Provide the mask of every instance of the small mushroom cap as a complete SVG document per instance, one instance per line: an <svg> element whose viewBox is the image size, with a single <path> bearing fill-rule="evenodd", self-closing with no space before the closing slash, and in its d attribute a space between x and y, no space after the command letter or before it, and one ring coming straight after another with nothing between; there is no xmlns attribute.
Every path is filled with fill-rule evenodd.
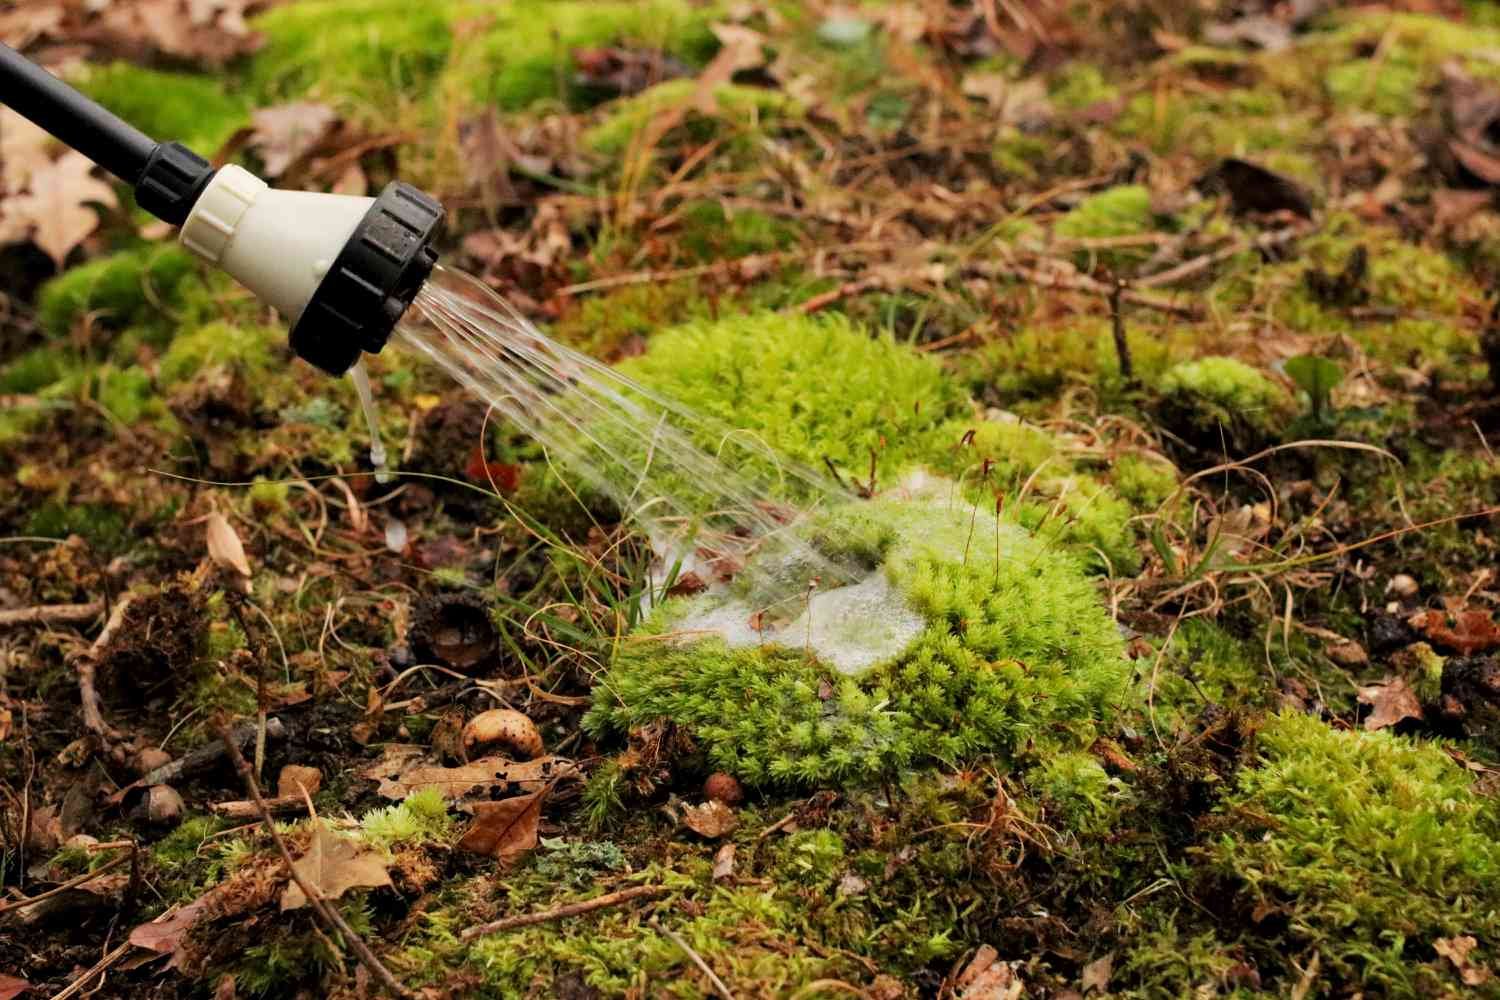
<svg viewBox="0 0 1500 1000"><path fill-rule="evenodd" d="M523 713L508 709L494 709L480 713L466 724L462 733L462 744L465 754L472 757L478 752L497 746L510 749L519 759L531 759L541 755L544 749L542 739L536 725Z"/></svg>

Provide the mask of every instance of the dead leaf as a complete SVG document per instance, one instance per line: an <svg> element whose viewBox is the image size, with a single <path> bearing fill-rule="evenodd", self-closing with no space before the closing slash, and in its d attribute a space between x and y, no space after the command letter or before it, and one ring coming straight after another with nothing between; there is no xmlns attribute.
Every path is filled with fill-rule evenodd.
<svg viewBox="0 0 1500 1000"><path fill-rule="evenodd" d="M1100 993L1107 992L1110 978L1112 973L1113 953L1109 953L1087 964L1082 970L1080 982L1080 987L1085 994L1094 989Z"/></svg>
<svg viewBox="0 0 1500 1000"><path fill-rule="evenodd" d="M614 96L626 96L638 93L659 82L688 75L691 71L688 66L659 50L618 47L602 47L576 50L572 54L576 70L575 81L583 86L608 92Z"/></svg>
<svg viewBox="0 0 1500 1000"><path fill-rule="evenodd" d="M498 801L474 803L474 820L458 843L459 848L470 852L494 857L507 865L536 848L542 806L546 793L541 791Z"/></svg>
<svg viewBox="0 0 1500 1000"><path fill-rule="evenodd" d="M1408 624L1436 644L1447 647L1466 657L1500 647L1500 629L1489 612L1477 610L1465 610L1450 614L1440 611L1420 612L1409 619Z"/></svg>
<svg viewBox="0 0 1500 1000"><path fill-rule="evenodd" d="M33 988L29 982L20 978L0 973L0 1000L12 1000Z"/></svg>
<svg viewBox="0 0 1500 1000"><path fill-rule="evenodd" d="M8 107L0 107L0 176L6 193L14 195L24 191L33 172L50 166L52 162L51 151L57 144L46 132Z"/></svg>
<svg viewBox="0 0 1500 1000"><path fill-rule="evenodd" d="M421 748L399 746L387 748L386 756L360 774L380 783L377 793L386 798L399 800L416 791L433 787L450 799L460 798L476 789L506 789L513 786L524 791L538 791L552 780L577 776L576 766L571 761L553 756L518 763L499 756L481 758L459 767L448 768L425 761Z"/></svg>
<svg viewBox="0 0 1500 1000"><path fill-rule="evenodd" d="M717 839L734 830L738 822L737 817L732 809L721 801L714 799L698 805L686 805L683 810L683 821L691 830L708 839Z"/></svg>
<svg viewBox="0 0 1500 1000"><path fill-rule="evenodd" d="M1422 719L1423 713L1421 705L1416 695L1401 677L1389 677L1383 683L1359 688L1358 699L1361 704L1371 705L1372 710L1364 721L1364 728L1370 732L1392 726L1407 718Z"/></svg>
<svg viewBox="0 0 1500 1000"><path fill-rule="evenodd" d="M765 38L760 32L740 25L720 23L711 26L711 30L722 46L714 57L699 75L695 103L698 110L705 114L713 114L717 109L717 101L714 93L717 87L730 82L736 73L764 66L766 61L764 52Z"/></svg>
<svg viewBox="0 0 1500 1000"><path fill-rule="evenodd" d="M5 217L10 224L28 226L34 243L51 257L59 269L64 268L67 256L99 226L99 216L89 205L93 202L114 208L118 203L114 188L109 184L93 176L94 164L80 153L69 151L54 162L32 169L27 193L6 198Z"/></svg>
<svg viewBox="0 0 1500 1000"><path fill-rule="evenodd" d="M1468 935L1463 935L1450 938L1439 938L1434 941L1434 949L1439 955L1448 959L1454 966L1464 984L1471 986L1480 986L1491 978L1492 972L1486 967L1470 961L1469 956L1478 943L1475 937Z"/></svg>
<svg viewBox="0 0 1500 1000"><path fill-rule="evenodd" d="M187 933L197 922L211 911L220 893L219 889L214 889L185 905L148 923L139 925L132 930L129 937L129 943L137 947L173 956L169 968L177 966L182 958L183 939Z"/></svg>
<svg viewBox="0 0 1500 1000"><path fill-rule="evenodd" d="M339 117L333 109L321 103L304 101L255 110L252 115L253 131L248 145L260 156L265 176L273 179L282 176L289 168L326 138L339 123Z"/></svg>
<svg viewBox="0 0 1500 1000"><path fill-rule="evenodd" d="M733 876L735 862L736 846L733 842L726 842L716 851L712 872L713 881L723 881Z"/></svg>
<svg viewBox="0 0 1500 1000"><path fill-rule="evenodd" d="M392 885L385 860L379 851L334 833L318 820L313 827L313 837L306 854L294 863L294 869L299 876L318 890L325 899L337 900L351 889L384 887ZM282 896L280 909L284 912L308 906L308 900L300 885L293 881Z"/></svg>
<svg viewBox="0 0 1500 1000"><path fill-rule="evenodd" d="M0 41L18 51L26 49L43 36L51 33L63 23L64 11L59 3L22 3L0 13Z"/></svg>
<svg viewBox="0 0 1500 1000"><path fill-rule="evenodd" d="M955 982L955 994L958 1000L1016 1000L1023 995L1024 985L1014 971L1011 963L1000 961L997 950L988 945L982 945Z"/></svg>
<svg viewBox="0 0 1500 1000"><path fill-rule="evenodd" d="M311 795L317 792L322 783L322 772L317 768L301 765L290 764L283 767L278 775L277 792L278 797L300 796L304 793Z"/></svg>
<svg viewBox="0 0 1500 1000"><path fill-rule="evenodd" d="M230 570L238 574L242 580L247 581L252 574L244 549L239 537L227 519L216 511L207 516L206 538L208 554L214 563L222 569Z"/></svg>
<svg viewBox="0 0 1500 1000"><path fill-rule="evenodd" d="M0 704L0 743L4 743L9 738L13 724L13 714L8 705Z"/></svg>
<svg viewBox="0 0 1500 1000"><path fill-rule="evenodd" d="M1361 643L1351 640L1347 640L1331 645L1327 650L1327 655L1335 662L1343 666L1352 667L1365 666L1369 661L1368 655Z"/></svg>

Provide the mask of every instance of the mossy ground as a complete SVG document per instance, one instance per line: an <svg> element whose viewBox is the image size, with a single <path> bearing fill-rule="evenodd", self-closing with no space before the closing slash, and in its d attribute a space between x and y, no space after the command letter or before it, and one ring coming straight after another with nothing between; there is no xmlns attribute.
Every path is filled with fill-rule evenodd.
<svg viewBox="0 0 1500 1000"><path fill-rule="evenodd" d="M180 781L187 816L160 828L102 804L140 746L202 747L220 722L254 717L260 687L290 730L266 761L321 766L318 815L390 860L395 887L349 893L340 909L403 982L441 996L707 996L714 987L674 934L740 997L940 997L984 945L1036 996L1490 996L1498 987L1500 684L1485 631L1455 632L1463 614L1495 611L1497 422L1491 298L1500 214L1478 198L1459 222L1438 209L1476 182L1446 160L1452 71L1496 80L1494 13L1325 12L1268 49L1211 42L1210 15L1178 4L1076 5L1036 45L958 5L866 3L829 16L807 4L323 0L273 5L252 22L265 44L219 72L110 59L69 69L80 86L144 128L231 156L253 109L293 100L324 101L342 116L370 184L398 174L435 188L453 207L450 259L490 279L550 332L705 415L691 430L710 451L732 441L795 502L812 498L791 463L837 479L840 499L800 528L820 559L881 579L921 624L903 648L856 672L795 641L736 647L675 632L718 596L682 594L652 607L642 591L649 550L608 501L576 488L532 442L393 349L367 359L399 483L376 484L353 391L292 360L277 317L119 212L66 269L0 321L0 611L136 595L101 676L105 712L123 741L80 740L75 664L99 625L7 628L0 655L0 879L27 896L104 860L44 839L22 850L14 804L57 811L98 839L140 841L139 891L80 907L61 925L0 932L0 966L56 993L134 925L227 884L255 904L202 930L185 969L113 968L104 991L121 996L212 996L228 975L241 996L358 995L354 960L317 937L309 912L277 912L278 862L268 838L208 812L244 792L227 767ZM581 774L550 789L537 848L508 866L457 849L467 816L430 792L393 804L357 773L393 742L432 745L498 696L535 719L548 749L576 761ZM1254 212L1206 180L1227 156L1256 162L1301 185L1305 207ZM461 605L494 630L477 688L453 664L420 659L447 641L421 615ZM660 898L468 940L465 927L646 883ZM712 771L733 773L749 791L733 830L709 841L683 824ZM234 526L253 570L244 600L208 558L203 525L212 513ZM1342 376L1316 420L1285 363L1302 354L1336 361ZM1400 681L1421 709L1382 727L1377 702ZM725 41L747 47L733 77L698 85ZM469 143L491 112L507 143L491 163ZM280 827L300 852L310 830L295 818ZM752 571L728 598L757 599Z"/></svg>

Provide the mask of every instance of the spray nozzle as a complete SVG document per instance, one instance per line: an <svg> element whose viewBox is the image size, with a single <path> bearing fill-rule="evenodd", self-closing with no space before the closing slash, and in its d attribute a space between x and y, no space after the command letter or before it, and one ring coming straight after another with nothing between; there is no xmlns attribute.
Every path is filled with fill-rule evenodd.
<svg viewBox="0 0 1500 1000"><path fill-rule="evenodd" d="M442 231L444 210L436 200L408 184L393 181L377 198L275 190L239 166L214 167L181 144L157 142L6 46L0 44L0 93L13 109L135 188L138 204L163 220L180 227L183 246L229 273L283 315L291 325L291 346L299 356L333 375L345 374L365 351L378 353L437 261L433 244Z"/></svg>

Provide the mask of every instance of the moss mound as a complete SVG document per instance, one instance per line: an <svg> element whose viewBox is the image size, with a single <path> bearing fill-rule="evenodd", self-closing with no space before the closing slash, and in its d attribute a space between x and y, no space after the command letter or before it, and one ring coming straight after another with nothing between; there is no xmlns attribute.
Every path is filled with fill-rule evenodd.
<svg viewBox="0 0 1500 1000"><path fill-rule="evenodd" d="M1471 935L1481 943L1469 959L1478 966L1494 961L1493 943L1500 939L1500 818L1493 801L1476 794L1472 778L1437 745L1415 743L1384 733L1337 732L1308 716L1275 718L1259 736L1262 766L1241 772L1237 789L1223 807L1236 820L1210 851L1216 865L1227 876L1239 881L1250 904L1287 922L1287 948L1280 953L1281 962L1315 950L1329 976L1341 985L1383 995L1430 996L1464 989L1451 964L1434 949L1439 940ZM1299 973L1287 966L1287 980L1295 982Z"/></svg>
<svg viewBox="0 0 1500 1000"><path fill-rule="evenodd" d="M1233 358L1207 357L1198 360L1180 363L1167 370L1159 381L1164 421L1191 442L1209 448L1226 444L1237 450L1251 449L1275 438L1285 419L1290 416L1292 401L1286 389L1252 366Z"/></svg>
<svg viewBox="0 0 1500 1000"><path fill-rule="evenodd" d="M685 643L669 634L697 632L709 621L744 635L743 621L759 606L752 592L742 604L716 595L667 602L620 651L585 723L598 736L667 720L691 731L712 766L754 783L817 784L835 779L867 780L924 764L954 764L981 754L1020 755L1090 742L1096 722L1111 716L1126 694L1121 639L1077 563L1014 523L989 519L976 530L977 513L949 504L950 487L940 483L915 496L851 505L820 516L809 528L811 542L824 557L889 584L891 596L854 618L859 634L833 635L831 649L816 605L807 612L806 633L823 641L802 649L800 619L782 632L782 644L715 638ZM882 622L915 611L918 628L897 654L860 671L833 667L845 644L868 641ZM752 564L748 589L760 578Z"/></svg>
<svg viewBox="0 0 1500 1000"><path fill-rule="evenodd" d="M68 270L46 284L38 296L38 316L43 327L52 337L64 337L85 317L115 329L140 328L148 340L158 346L172 335L183 310L202 305L208 287L202 271L188 253L175 246L149 245L116 253Z"/></svg>
<svg viewBox="0 0 1500 1000"><path fill-rule="evenodd" d="M763 313L685 325L656 335L647 354L622 364L622 371L722 424L744 430L789 457L820 469L826 462L863 479L868 477L872 456L876 456L878 480L888 483L915 464L925 463L959 441L945 424L970 409L961 391L945 378L936 364L886 337L869 335L841 317L809 317ZM698 435L699 444L714 453L723 445L719 434L707 429Z"/></svg>

